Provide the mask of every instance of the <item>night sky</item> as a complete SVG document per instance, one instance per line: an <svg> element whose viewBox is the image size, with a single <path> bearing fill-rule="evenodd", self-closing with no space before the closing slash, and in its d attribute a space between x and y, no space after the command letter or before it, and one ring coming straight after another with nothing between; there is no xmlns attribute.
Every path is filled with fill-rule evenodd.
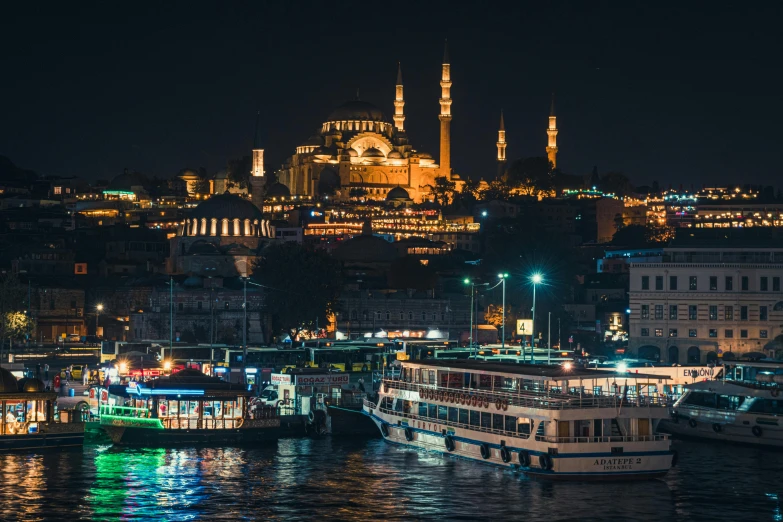
<svg viewBox="0 0 783 522"><path fill-rule="evenodd" d="M783 112L780 27L783 17L778 3L700 3L611 3L542 1L530 6L477 2L460 11L458 3L349 2L337 3L253 2L201 7L195 2L64 4L60 6L5 6L0 41L2 52L0 151L18 165L45 174L111 179L125 167L152 175L171 176L183 167L206 167L209 173L225 168L226 160L250 153L257 111L261 112L261 137L271 171L313 133L333 108L356 95L379 106L391 121L397 61L402 63L405 88L406 129L414 148L438 156L440 69L444 39L448 38L452 65L452 164L455 172L479 178L493 176L499 111L505 109L509 159L544 154L550 95L555 91L558 119L559 167L571 174L587 174L596 164L600 172L623 171L636 184L685 184L760 183L777 185L782 162Z"/></svg>

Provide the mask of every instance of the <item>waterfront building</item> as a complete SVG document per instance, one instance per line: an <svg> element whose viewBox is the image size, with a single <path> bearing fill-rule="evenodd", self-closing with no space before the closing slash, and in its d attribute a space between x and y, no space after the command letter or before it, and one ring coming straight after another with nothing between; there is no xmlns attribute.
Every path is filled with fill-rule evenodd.
<svg viewBox="0 0 783 522"><path fill-rule="evenodd" d="M729 237L699 234L683 231L668 248L663 248L663 259L659 262L632 263L630 269L630 332L629 349L641 357L658 359L672 363L695 364L714 362L727 353L765 352L770 344L783 330L783 297L781 283L783 276L783 248L775 245L774 239L768 236L733 235Z"/></svg>

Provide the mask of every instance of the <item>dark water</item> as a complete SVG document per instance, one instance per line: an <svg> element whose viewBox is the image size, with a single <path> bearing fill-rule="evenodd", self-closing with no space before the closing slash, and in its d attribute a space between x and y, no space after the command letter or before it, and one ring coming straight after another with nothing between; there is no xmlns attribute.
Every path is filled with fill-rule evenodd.
<svg viewBox="0 0 783 522"><path fill-rule="evenodd" d="M621 483L550 483L530 480L520 475L480 464L417 452L375 440L327 440L285 439L261 449L200 449L134 450L90 445L82 451L0 456L0 520L390 520L610 520L614 522L629 520L783 520L779 497L783 492L783 452L727 445L675 442L681 462L664 480Z"/></svg>

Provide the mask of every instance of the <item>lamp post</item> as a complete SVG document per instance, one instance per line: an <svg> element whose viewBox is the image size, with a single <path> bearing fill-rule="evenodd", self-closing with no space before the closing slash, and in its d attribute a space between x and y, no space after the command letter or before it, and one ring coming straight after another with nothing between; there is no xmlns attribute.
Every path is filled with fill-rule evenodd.
<svg viewBox="0 0 783 522"><path fill-rule="evenodd" d="M502 335L501 348L504 349L505 347L505 300L506 280L508 277L508 273L499 273L498 277L502 284Z"/></svg>
<svg viewBox="0 0 783 522"><path fill-rule="evenodd" d="M471 301L470 324L470 341L469 348L472 352L474 345L474 312L475 308L474 304L475 286L488 286L490 283L482 283L478 285L472 282L469 278L465 278L463 283L471 285Z"/></svg>
<svg viewBox="0 0 783 522"><path fill-rule="evenodd" d="M531 348L531 362L534 362L535 338L535 321L536 299L536 289L537 285L541 283L543 279L540 273L536 273L531 276L531 280L533 284L533 295L532 318L532 325Z"/></svg>
<svg viewBox="0 0 783 522"><path fill-rule="evenodd" d="M97 310L96 317L96 336L98 336L99 330L98 332L99 327L99 323L100 315L104 308L103 304L97 304L96 307L96 312Z"/></svg>

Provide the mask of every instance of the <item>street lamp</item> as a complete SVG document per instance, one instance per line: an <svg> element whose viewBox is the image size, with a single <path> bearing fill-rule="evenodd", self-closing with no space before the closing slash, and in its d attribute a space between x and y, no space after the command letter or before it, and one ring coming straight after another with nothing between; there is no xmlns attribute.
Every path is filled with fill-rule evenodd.
<svg viewBox="0 0 783 522"><path fill-rule="evenodd" d="M474 346L474 304L475 286L488 286L490 283L482 283L477 285L470 280L469 278L465 278L463 283L471 285L471 301L470 324L470 343L469 348L472 350Z"/></svg>
<svg viewBox="0 0 783 522"><path fill-rule="evenodd" d="M508 273L501 273L497 275L499 279L502 283L502 335L501 348L504 349L505 347L505 298L506 280L508 277Z"/></svg>
<svg viewBox="0 0 783 522"><path fill-rule="evenodd" d="M533 295L532 318L532 326L531 349L531 362L534 362L535 336L535 319L536 297L536 289L537 285L541 283L543 279L541 273L536 273L531 276L531 280L533 284Z"/></svg>
<svg viewBox="0 0 783 522"><path fill-rule="evenodd" d="M96 336L98 335L99 323L100 315L104 308L103 304L98 303L96 306L96 312L97 310L96 319Z"/></svg>

